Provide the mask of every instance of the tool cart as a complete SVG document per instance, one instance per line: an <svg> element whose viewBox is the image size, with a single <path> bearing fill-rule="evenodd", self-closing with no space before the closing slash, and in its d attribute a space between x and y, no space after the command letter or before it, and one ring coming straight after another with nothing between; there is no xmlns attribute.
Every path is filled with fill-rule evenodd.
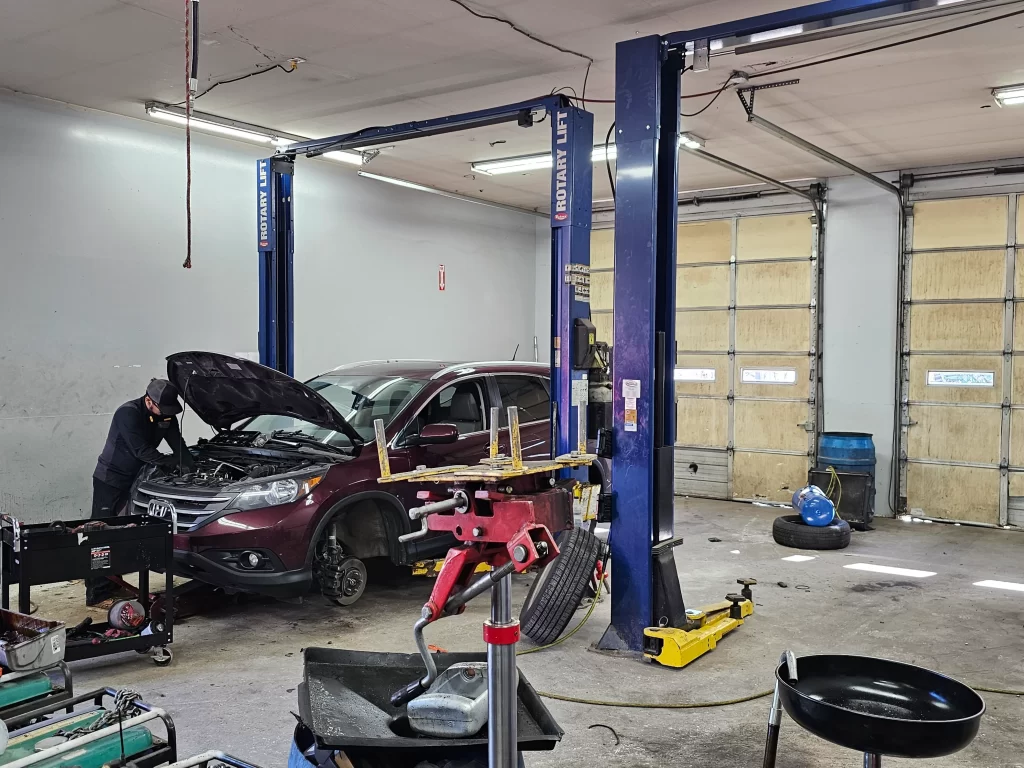
<svg viewBox="0 0 1024 768"><path fill-rule="evenodd" d="M72 661L128 651L151 654L153 661L161 666L170 663L173 655L167 646L172 642L174 613L172 528L170 522L145 515L116 517L102 520L57 521L53 523L25 524L5 514L0 519L0 601L5 610L9 608L11 585L18 585L19 613L30 614L31 586L82 579L91 576L118 576L131 573L138 574L138 601L146 616L137 631L126 631L107 622L93 623L88 620L67 631L65 661ZM165 576L165 591L158 597L150 594L150 569L162 571Z"/></svg>

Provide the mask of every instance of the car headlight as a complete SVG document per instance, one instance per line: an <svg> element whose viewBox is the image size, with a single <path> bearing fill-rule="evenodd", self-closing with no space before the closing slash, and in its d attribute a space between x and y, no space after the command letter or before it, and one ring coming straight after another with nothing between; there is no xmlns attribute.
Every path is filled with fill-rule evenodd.
<svg viewBox="0 0 1024 768"><path fill-rule="evenodd" d="M290 478L246 486L237 496L231 505L231 509L244 511L263 508L293 502L309 494L322 480L322 475L304 478Z"/></svg>

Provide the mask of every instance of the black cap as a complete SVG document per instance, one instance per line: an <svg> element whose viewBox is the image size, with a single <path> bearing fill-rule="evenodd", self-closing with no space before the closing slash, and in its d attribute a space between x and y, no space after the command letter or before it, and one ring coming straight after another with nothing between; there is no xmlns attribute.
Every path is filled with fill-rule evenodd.
<svg viewBox="0 0 1024 768"><path fill-rule="evenodd" d="M182 408L178 401L179 393L178 389L168 381L163 379L153 379L149 384L146 391L146 395L158 406L162 415L174 415L181 412Z"/></svg>

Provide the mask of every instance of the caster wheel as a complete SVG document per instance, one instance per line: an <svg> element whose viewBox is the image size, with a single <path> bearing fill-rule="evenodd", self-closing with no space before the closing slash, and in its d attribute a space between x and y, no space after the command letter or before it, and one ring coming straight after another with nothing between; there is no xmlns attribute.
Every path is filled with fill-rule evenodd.
<svg viewBox="0 0 1024 768"><path fill-rule="evenodd" d="M173 653L168 647L156 647L151 652L151 657L154 664L161 667L169 665L173 659Z"/></svg>

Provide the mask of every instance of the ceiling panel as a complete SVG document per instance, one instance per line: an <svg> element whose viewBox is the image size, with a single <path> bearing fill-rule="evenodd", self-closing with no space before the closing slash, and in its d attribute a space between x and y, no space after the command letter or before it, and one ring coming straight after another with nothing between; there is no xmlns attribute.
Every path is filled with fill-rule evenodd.
<svg viewBox="0 0 1024 768"><path fill-rule="evenodd" d="M452 0L219 0L201 5L200 88L298 55L308 60L290 75L278 70L216 88L197 103L200 110L307 136L331 135L369 126L423 119L531 98L563 86L581 93L586 62L521 36L504 24L474 17ZM758 93L757 113L874 171L1023 155L1018 137L1024 110L996 108L989 94L991 87L1024 81L1024 15L931 39L762 79L799 78L800 84ZM145 100L180 101L183 95L183 3L173 0L0 0L0 86L141 118ZM591 100L613 97L615 43L639 36L701 26L798 5L800 0L566 0L467 0L482 12L502 15L535 34L595 58L586 89ZM547 172L488 178L471 172L472 161L546 151L550 141L549 125L526 130L504 126L410 142L384 149L370 169L516 205L547 206ZM748 124L735 94L727 92L700 116L683 118L683 128L705 137L709 151L787 179L836 173L826 164ZM685 95L718 88L735 68L754 73L802 64L1008 12L1019 5L981 12L972 10L964 15L745 55L714 57L710 71L683 77ZM681 160L680 185L683 189L735 185L737 176L688 155ZM596 142L602 142L615 111L612 105L593 102ZM603 166L595 169L595 198L610 195ZM699 96L683 100L685 113L705 107L711 97Z"/></svg>

